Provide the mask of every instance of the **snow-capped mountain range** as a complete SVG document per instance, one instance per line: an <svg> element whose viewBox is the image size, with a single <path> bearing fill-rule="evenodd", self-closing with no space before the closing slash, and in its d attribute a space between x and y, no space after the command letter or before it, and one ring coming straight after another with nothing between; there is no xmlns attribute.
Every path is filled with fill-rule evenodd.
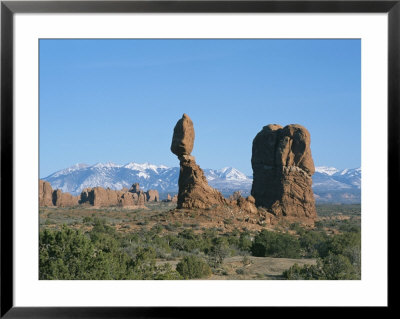
<svg viewBox="0 0 400 319"><path fill-rule="evenodd" d="M116 189L128 188L134 183L139 183L143 190L154 189L158 190L162 199L168 193L173 194L178 192L179 167L170 167L145 163L141 164L133 162L123 165L114 164L115 163L98 163L94 165L76 164L70 167L56 172L42 179L49 181L54 189L60 189L64 192L68 192L75 195L79 194L84 188L100 186L105 188ZM313 189L317 202L332 202L355 203L360 202L361 184L361 168L339 170L332 167L316 167L316 171L313 177ZM207 179L211 186L221 191L224 196L228 196L239 189L244 197L250 194L252 183L252 177L246 175L231 166L220 169L203 169Z"/></svg>

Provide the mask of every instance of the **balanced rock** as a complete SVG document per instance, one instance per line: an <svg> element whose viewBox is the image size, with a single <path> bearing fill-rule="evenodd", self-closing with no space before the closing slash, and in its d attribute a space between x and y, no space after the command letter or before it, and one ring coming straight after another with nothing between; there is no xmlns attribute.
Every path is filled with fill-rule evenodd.
<svg viewBox="0 0 400 319"><path fill-rule="evenodd" d="M300 125L295 124L283 127L279 125L273 124L264 127L256 136L253 141L252 152L253 183L251 193L255 200L256 206L263 207L270 211L276 216L287 216L289 219L312 223L316 216L315 201L312 189L312 176L315 170L310 147L310 134L307 129Z"/></svg>
<svg viewBox="0 0 400 319"><path fill-rule="evenodd" d="M182 117L177 123L174 129L171 147L171 152L177 155L180 162L180 172L178 184L179 186L179 190L177 198L177 208L197 208L204 209L226 204L226 201L220 192L209 186L203 171L196 163L195 158L190 155L193 148L195 135L192 121L188 115L184 114Z"/></svg>
<svg viewBox="0 0 400 319"><path fill-rule="evenodd" d="M182 118L178 121L174 128L173 136L171 145L171 149L172 153L173 153L179 157L183 155L190 155L193 149L195 134L192 120L190 118L187 114L183 114Z"/></svg>

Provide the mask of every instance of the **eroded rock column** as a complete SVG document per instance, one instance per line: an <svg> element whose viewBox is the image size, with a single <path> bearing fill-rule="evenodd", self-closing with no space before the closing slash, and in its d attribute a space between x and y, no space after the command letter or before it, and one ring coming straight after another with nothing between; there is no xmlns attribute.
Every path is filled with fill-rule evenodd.
<svg viewBox="0 0 400 319"><path fill-rule="evenodd" d="M313 220L316 216L315 201L312 189L312 176L315 170L310 147L310 134L307 129L300 125L294 124L283 127L279 125L273 124L264 127L256 136L253 141L252 152L253 183L251 193L255 200L256 206L263 206L277 216L285 216L302 221Z"/></svg>

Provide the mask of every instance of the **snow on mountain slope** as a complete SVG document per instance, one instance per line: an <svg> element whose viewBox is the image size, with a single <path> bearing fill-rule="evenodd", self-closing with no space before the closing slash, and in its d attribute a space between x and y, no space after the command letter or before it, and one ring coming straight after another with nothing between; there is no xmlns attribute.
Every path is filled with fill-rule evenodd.
<svg viewBox="0 0 400 319"><path fill-rule="evenodd" d="M78 164L51 174L43 179L51 183L52 187L76 195L80 193L84 188L100 186L115 189L129 188L134 183L138 182L143 190L156 189L161 193L176 193L178 189L179 167L169 167L162 165L156 165L148 163L138 163L133 162L123 165L119 165L112 163L100 163L90 166L86 164ZM361 168L339 170L332 167L316 167L316 171L313 177L313 188L317 201L324 202L359 202L361 194ZM204 169L205 176L211 186L221 191L224 196L228 196L239 189L245 197L250 194L252 183L252 177L247 176L233 167L226 167L218 170L210 169Z"/></svg>
<svg viewBox="0 0 400 319"><path fill-rule="evenodd" d="M330 176L333 175L339 171L339 170L333 167L320 166L315 168L315 172L318 173L325 174Z"/></svg>
<svg viewBox="0 0 400 319"><path fill-rule="evenodd" d="M236 169L232 167L225 167L225 168L218 170L217 173L220 176L218 177L228 180L241 181L245 181L249 178L246 175Z"/></svg>

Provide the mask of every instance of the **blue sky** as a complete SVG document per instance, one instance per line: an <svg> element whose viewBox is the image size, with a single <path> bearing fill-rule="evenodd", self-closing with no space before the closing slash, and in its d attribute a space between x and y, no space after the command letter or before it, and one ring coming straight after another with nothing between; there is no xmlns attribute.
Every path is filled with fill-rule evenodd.
<svg viewBox="0 0 400 319"><path fill-rule="evenodd" d="M311 132L311 149L316 166L333 166L339 168L359 168L361 160L361 40L51 40L40 40L40 177L44 177L60 169L79 163L113 162L119 164L131 162L161 164L178 167L178 159L169 151L174 126L183 113L187 113L194 122L196 137L192 154L202 168L219 168L231 166L251 175L251 150L253 137L266 125L273 123L284 125L297 123L305 126Z"/></svg>

